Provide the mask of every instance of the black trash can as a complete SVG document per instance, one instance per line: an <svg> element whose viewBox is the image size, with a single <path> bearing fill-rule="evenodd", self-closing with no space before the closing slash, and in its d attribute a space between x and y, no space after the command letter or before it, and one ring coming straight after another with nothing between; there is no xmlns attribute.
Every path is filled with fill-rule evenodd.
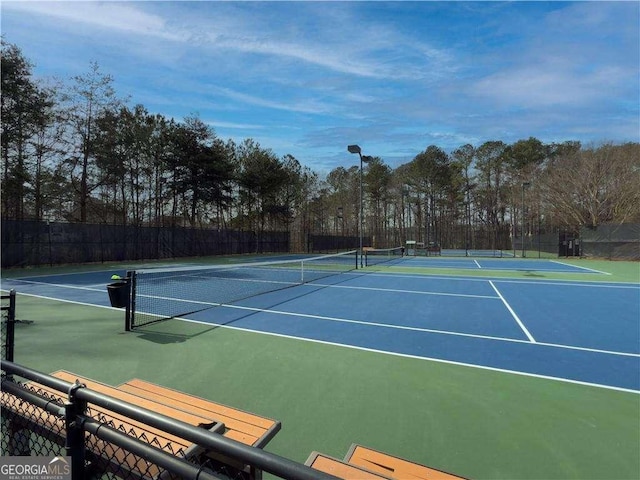
<svg viewBox="0 0 640 480"><path fill-rule="evenodd" d="M107 285L107 289L110 301L112 307L121 308L127 307L129 300L129 286L127 282L123 281L122 282L118 282Z"/></svg>

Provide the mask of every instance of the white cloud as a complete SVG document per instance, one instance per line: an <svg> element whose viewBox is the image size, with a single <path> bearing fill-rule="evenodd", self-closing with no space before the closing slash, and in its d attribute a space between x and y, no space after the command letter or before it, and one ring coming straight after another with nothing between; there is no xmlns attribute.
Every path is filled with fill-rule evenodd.
<svg viewBox="0 0 640 480"><path fill-rule="evenodd" d="M3 28L9 40L27 46L28 55L45 73L76 74L65 62L76 61L83 65L96 58L136 102L143 102L150 110L178 118L196 110L214 127L239 139L248 135L283 153L295 153L313 159L334 148L338 156L348 143L361 142L377 154L395 156L424 149L431 142L446 148L498 138L507 141L532 135L554 140L582 132L583 137L631 131L637 126L638 74L638 29L629 19L628 6L598 2L561 4L479 3L452 4L351 2L233 2L133 2L111 3L75 2L44 3L2 2Z"/></svg>
<svg viewBox="0 0 640 480"><path fill-rule="evenodd" d="M494 105L512 109L540 109L554 107L588 108L605 102L632 100L634 77L637 85L638 71L620 66L612 65L574 66L574 68L560 68L555 64L527 64L505 69L480 79L471 85L467 92L477 98L482 98Z"/></svg>
<svg viewBox="0 0 640 480"><path fill-rule="evenodd" d="M157 15L147 13L129 4L116 2L97 3L80 1L74 2L70 1L64 2L42 2L6 1L2 3L2 8L12 11L19 11L27 14L48 16L66 21L126 32L152 36L170 40L184 40L186 37L167 28L166 20Z"/></svg>
<svg viewBox="0 0 640 480"><path fill-rule="evenodd" d="M278 58L306 64L339 73L374 79L418 79L435 76L452 68L448 53L408 37L383 23L371 21L362 25L350 6L333 4L330 9L318 5L293 2L278 6L288 9L288 15L295 16L296 21L283 25L283 20L270 11L275 7L251 5L256 10L249 10L241 3L195 3L194 10L180 9L180 4L143 2L139 3L104 2L3 2L3 9L34 15L47 16L62 21L188 44L190 48L203 49L208 52L231 51L273 59ZM313 25L313 29L295 28L296 23ZM162 49L157 49L157 54L162 55ZM354 23L359 25L358 29L353 28Z"/></svg>
<svg viewBox="0 0 640 480"><path fill-rule="evenodd" d="M208 125L214 128L239 129L249 130L258 129L262 129L266 128L262 125L243 123L237 123L225 121L214 120L210 120L205 122Z"/></svg>
<svg viewBox="0 0 640 480"><path fill-rule="evenodd" d="M251 105L292 112L309 113L314 114L332 112L333 106L311 99L306 99L297 101L293 100L286 102L267 99L233 90L229 88L214 86L208 86L209 90L225 97Z"/></svg>
<svg viewBox="0 0 640 480"><path fill-rule="evenodd" d="M508 44L499 50L501 57L492 56L490 64L493 69L471 83L465 90L475 98L485 100L490 104L514 110L531 109L535 111L556 107L563 109L570 108L587 109L606 104L638 101L639 48L637 23L634 32L629 32L630 5L613 4L609 2L577 2L552 11L520 32L516 49Z"/></svg>
<svg viewBox="0 0 640 480"><path fill-rule="evenodd" d="M502 71L484 78L477 82L472 90L475 94L489 99L497 104L514 108L544 107L579 102L586 97L590 97L589 92L583 83L579 84L573 79L564 73L550 71L544 67L532 66L506 71Z"/></svg>

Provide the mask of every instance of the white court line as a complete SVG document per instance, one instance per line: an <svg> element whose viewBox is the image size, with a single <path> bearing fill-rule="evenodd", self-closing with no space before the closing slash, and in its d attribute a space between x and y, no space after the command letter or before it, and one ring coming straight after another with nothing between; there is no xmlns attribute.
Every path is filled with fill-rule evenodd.
<svg viewBox="0 0 640 480"><path fill-rule="evenodd" d="M290 339L319 344L348 348L353 350L364 351L402 358L408 358L423 361L428 361L445 364L515 375L577 385L599 388L607 390L636 394L640 394L640 390L631 389L564 378L518 371L501 368L485 366L443 359L406 354L344 344L270 332L259 331L251 329L222 324L186 319L181 320L193 323L219 327L237 331L241 331L250 333ZM115 310L121 310L116 308L54 298L31 294L20 294L27 296L80 305ZM549 344L538 343L535 345L543 345L552 347L590 351L595 350L583 348ZM531 343L520 340L495 338L496 340L516 342L531 345ZM601 353L610 353L616 355L620 355L640 357L640 355L601 351ZM222 305L226 307L236 308L236 306Z"/></svg>
<svg viewBox="0 0 640 480"><path fill-rule="evenodd" d="M607 275L612 275L611 273L605 272L598 270L585 267L571 264L555 260L549 260L553 263L556 263L564 266L568 266L579 269L591 272L596 273ZM571 272L559 272L562 273L573 273Z"/></svg>
<svg viewBox="0 0 640 480"><path fill-rule="evenodd" d="M423 280L427 281L436 280L446 280L468 282L486 282L489 280L502 283L516 283L538 285L571 286L603 288L640 289L640 284L626 283L598 282L591 280L574 280L569 281L563 280L531 280L508 277L493 276L489 277L480 277L458 276L426 274L402 273L388 273L372 272L365 275L370 276L374 276L396 278L410 278L416 280ZM344 275L354 275L351 273L344 273ZM359 276L363 274L354 274Z"/></svg>
<svg viewBox="0 0 640 480"><path fill-rule="evenodd" d="M617 356L632 357L640 358L640 354L613 351L598 349L540 342L532 342L525 340L491 336L425 328L364 321L341 318L275 310L224 304L216 304L214 305L226 308L251 311L258 313L268 313L286 316L292 316L346 323L403 330L418 331L426 333L483 339L491 340L510 343L516 343L549 347L562 349L584 351L594 353L599 353Z"/></svg>
<svg viewBox="0 0 640 480"><path fill-rule="evenodd" d="M393 289L373 287L365 287L342 285L315 283L306 283L302 284L298 283L286 282L267 280L245 279L233 279L233 281L238 281L252 283L262 283L281 284L291 286L298 286L363 290L368 290L381 292L404 293L422 295L445 296L485 299L499 299L499 297L486 295L423 291L400 289ZM79 286L33 281L35 280L26 280L14 279L23 283L50 286L54 287L93 291L100 292L105 291L106 284L97 284L93 286ZM151 295L142 295L137 295L152 298L164 298L177 301L181 301L193 303L201 303L199 301L167 297L158 297ZM275 289L271 291L262 292L265 294L279 291ZM201 302L205 304L210 302Z"/></svg>
<svg viewBox="0 0 640 480"><path fill-rule="evenodd" d="M30 280L15 279L11 279L11 281L15 281L30 284L42 285L63 288L101 292L106 290L107 283L101 284L97 284L86 286L78 286L74 285L58 284L46 282L42 282ZM44 298L49 298L48 296ZM100 287L102 288L95 288Z"/></svg>
<svg viewBox="0 0 640 480"><path fill-rule="evenodd" d="M424 361L430 361L445 364L472 368L527 377L549 380L578 385L636 394L640 394L640 390L636 390L620 387L550 376L506 369L479 365L443 359L393 352L326 341L313 339L291 335L255 330L223 324L219 324L202 321L184 319L184 321L200 324L208 325L240 331L308 342L375 353L403 358L407 358ZM517 341L530 345L532 343L521 341Z"/></svg>
<svg viewBox="0 0 640 480"><path fill-rule="evenodd" d="M425 291L401 289L395 289L376 287L371 287L353 286L341 284L327 284L310 282L299 286L331 288L363 290L382 292L403 293L423 295L446 296L485 299L499 299L499 297L487 295L456 293Z"/></svg>
<svg viewBox="0 0 640 480"><path fill-rule="evenodd" d="M535 339L524 325L515 312L504 298L497 288L495 286L491 280L489 283L495 291L502 301L513 317L519 325L525 334L529 339L532 343L536 343Z"/></svg>
<svg viewBox="0 0 640 480"><path fill-rule="evenodd" d="M166 297L145 296L151 298L192 303L232 309L249 311L257 313L267 313L286 316L292 316L347 323L359 324L363 326L370 326L394 329L420 331L426 333L491 340L501 342L534 345L530 342L524 340L448 331L369 322L332 317L251 307L210 302L185 300ZM541 346L567 350L573 350L617 356L640 358L639 354L557 344L540 342L535 342L535 346ZM19 295L84 306L115 310L122 312L121 308L63 299L35 294L19 292ZM177 320L210 325L264 334L280 336L279 334L241 327L235 327L225 324L190 319L186 317L176 317ZM313 341L304 337L298 337L282 335L291 338ZM430 359L427 357L415 356L415 358ZM335 344L347 347L352 346L344 344ZM138 312L149 315L155 315L142 312ZM379 353L391 353L385 351ZM397 354L403 356L411 355ZM467 366L474 366L472 363Z"/></svg>
<svg viewBox="0 0 640 480"><path fill-rule="evenodd" d="M453 336L491 340L510 343L518 343L522 344L543 346L562 349L584 351L594 353L599 353L620 356L627 356L640 358L640 354L614 351L550 343L540 342L509 338L458 332L409 326L366 321L304 313L276 310L212 302L189 300L159 296L151 295L139 295L142 297L185 303L197 304L214 307L219 307L253 312L305 318L360 325L393 329L414 331ZM193 320L186 317L179 316L175 317L181 320L205 323L210 322ZM156 315L143 312L139 312L148 315Z"/></svg>
<svg viewBox="0 0 640 480"><path fill-rule="evenodd" d="M17 295L31 297L40 299L49 300L77 305L91 307L106 309L115 310L123 312L122 308L113 307L105 305L101 305L97 304L63 299L36 294L20 292L17 292Z"/></svg>
<svg viewBox="0 0 640 480"><path fill-rule="evenodd" d="M575 287L592 288L604 288L627 289L640 290L640 284L634 284L630 283L626 284L620 283L596 283L588 281L581 283L574 281L570 282L561 280L555 281L535 281L519 280L515 279L511 280L504 279L494 279L493 281L500 283L517 283L537 285L546 285Z"/></svg>
<svg viewBox="0 0 640 480"><path fill-rule="evenodd" d="M481 264L480 266L479 262L475 259L473 260L479 269L482 269Z"/></svg>

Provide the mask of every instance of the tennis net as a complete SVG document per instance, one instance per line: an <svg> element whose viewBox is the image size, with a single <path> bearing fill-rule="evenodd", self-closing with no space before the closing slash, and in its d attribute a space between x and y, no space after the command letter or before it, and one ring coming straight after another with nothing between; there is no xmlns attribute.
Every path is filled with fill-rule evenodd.
<svg viewBox="0 0 640 480"><path fill-rule="evenodd" d="M127 330L164 320L189 315L218 306L235 302L259 295L315 281L319 279L357 269L357 250L337 254L303 258L208 266L185 266L139 270L128 272L131 283L131 305L127 320Z"/></svg>
<svg viewBox="0 0 640 480"><path fill-rule="evenodd" d="M403 253L404 249L401 247L394 247L396 248L380 249L369 249L365 250L365 265L368 266L374 265L402 258Z"/></svg>

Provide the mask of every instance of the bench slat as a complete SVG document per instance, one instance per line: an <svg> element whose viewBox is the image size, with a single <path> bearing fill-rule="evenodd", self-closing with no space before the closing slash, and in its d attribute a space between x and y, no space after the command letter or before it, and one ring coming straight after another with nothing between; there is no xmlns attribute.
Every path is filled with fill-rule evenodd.
<svg viewBox="0 0 640 480"><path fill-rule="evenodd" d="M225 424L226 428L236 431L253 444L259 439L265 430L255 426L238 420L232 417L225 415L218 414L189 404L188 406L191 412L202 415L207 415ZM173 400L168 397L164 396L159 393L139 389L126 384L117 387L121 390L138 396L144 398L162 403Z"/></svg>
<svg viewBox="0 0 640 480"><path fill-rule="evenodd" d="M438 480L451 480L464 478L436 469L368 448L361 445L353 444L350 449L345 458L345 462L354 465L362 467L375 472L381 473L395 479Z"/></svg>
<svg viewBox="0 0 640 480"><path fill-rule="evenodd" d="M122 426L127 433L132 431L136 438L141 438L143 433L148 439L150 434L156 438L161 448L174 453L178 452L177 447L185 451L191 446L191 442L166 432L159 430L130 418L111 411L106 410L94 404L88 405L92 413L100 415L105 422L113 422L115 428ZM36 389L49 397L55 398L58 402L63 403L66 401L66 397L63 393L40 384L30 384L31 387Z"/></svg>
<svg viewBox="0 0 640 480"><path fill-rule="evenodd" d="M312 452L304 464L316 470L321 471L346 480L358 479L367 480L389 480L389 478L356 466L331 457L318 452Z"/></svg>
<svg viewBox="0 0 640 480"><path fill-rule="evenodd" d="M180 405L174 405L143 398L91 379L81 377L73 373L62 370L53 373L52 375L72 383L78 381L85 384L88 388L128 403L133 404L184 422L197 427L222 434L226 428L223 423L208 416L200 416L189 412L183 408L176 408ZM144 433L150 444L154 438L161 443L163 450L175 454L181 454L186 457L190 457L205 451L203 448L184 439L146 425L124 416L108 411L106 418L113 418L116 429L120 424L125 430L132 429L138 437ZM89 407L99 411L103 410L91 403Z"/></svg>
<svg viewBox="0 0 640 480"><path fill-rule="evenodd" d="M203 409L230 416L247 423L253 425L266 429L271 428L276 421L232 407L208 400L167 387L162 386L146 381L134 378L126 382L124 385L128 385L138 389L160 394L186 404L193 405Z"/></svg>
<svg viewBox="0 0 640 480"><path fill-rule="evenodd" d="M190 411L207 416L224 424L225 428L223 435L251 446L262 448L279 431L281 426L280 422L221 404L203 399L199 397L138 379L133 379L117 387L121 390L160 402L174 404L176 402L189 407Z"/></svg>
<svg viewBox="0 0 640 480"><path fill-rule="evenodd" d="M166 404L139 397L116 388L91 379L84 378L72 373L62 370L53 373L52 376L73 383L77 380L93 390L115 398L122 401L133 404L176 419L197 427L206 428L214 427L215 422L213 419L195 415Z"/></svg>

